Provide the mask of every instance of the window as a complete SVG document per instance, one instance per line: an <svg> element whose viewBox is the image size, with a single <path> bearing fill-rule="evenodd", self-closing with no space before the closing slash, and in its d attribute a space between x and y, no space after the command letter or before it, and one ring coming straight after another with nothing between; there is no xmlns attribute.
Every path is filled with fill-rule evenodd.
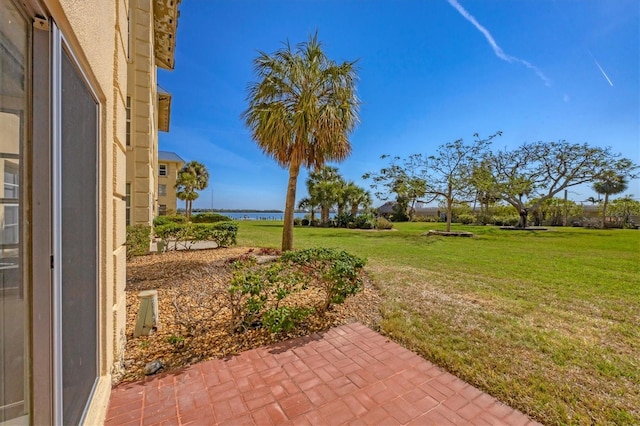
<svg viewBox="0 0 640 426"><path fill-rule="evenodd" d="M167 188L166 184L159 184L158 187L158 195L161 196L166 196L167 194L166 190Z"/></svg>
<svg viewBox="0 0 640 426"><path fill-rule="evenodd" d="M126 193L125 197L126 207L126 224L127 226L131 224L130 214L131 208L131 185L130 183L126 183Z"/></svg>
<svg viewBox="0 0 640 426"><path fill-rule="evenodd" d="M131 146L131 97L127 95L126 102L126 146Z"/></svg>
<svg viewBox="0 0 640 426"><path fill-rule="evenodd" d="M159 167L159 176L167 176L167 165L165 164L160 164Z"/></svg>
<svg viewBox="0 0 640 426"><path fill-rule="evenodd" d="M166 215L167 211L167 206L164 204L160 204L158 207L158 214L162 216L162 215Z"/></svg>

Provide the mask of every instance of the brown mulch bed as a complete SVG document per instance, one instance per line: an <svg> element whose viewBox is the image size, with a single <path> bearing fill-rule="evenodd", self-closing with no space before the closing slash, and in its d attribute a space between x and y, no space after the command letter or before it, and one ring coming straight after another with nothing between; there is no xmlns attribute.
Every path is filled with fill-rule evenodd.
<svg viewBox="0 0 640 426"><path fill-rule="evenodd" d="M272 333L262 328L251 328L241 333L235 333L230 330L230 314L224 303L232 272L227 260L248 254L257 255L265 254L261 250L243 247L214 249L170 252L137 257L127 262L127 279L126 292L127 304L126 347L123 373L115 376L114 382L137 380L144 377L144 367L149 362L160 360L164 366L162 371L168 371L206 360L234 355L240 352L280 341L313 333L355 321L375 329L380 318L379 313L380 297L367 277L362 291L346 300L344 304L334 306L323 315L313 314L298 327L287 333ZM144 290L158 290L159 328L149 336L133 337L139 305L138 293ZM311 287L296 296L297 301L313 307L319 303L322 295Z"/></svg>

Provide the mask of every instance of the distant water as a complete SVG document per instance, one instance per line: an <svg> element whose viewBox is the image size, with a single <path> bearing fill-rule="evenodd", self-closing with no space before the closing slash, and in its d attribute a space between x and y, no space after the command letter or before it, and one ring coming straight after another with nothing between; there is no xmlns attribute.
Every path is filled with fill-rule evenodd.
<svg viewBox="0 0 640 426"><path fill-rule="evenodd" d="M220 214L230 217L235 220L259 220L280 221L284 221L284 213L258 212L249 213L241 212L217 212ZM303 218L309 213L294 213L294 218ZM318 220L320 217L320 213L316 212L315 216ZM331 212L330 217L332 217L335 215Z"/></svg>
<svg viewBox="0 0 640 426"><path fill-rule="evenodd" d="M220 212L218 213L230 217L235 220L259 220L280 221L284 221L284 213L258 212L251 213L239 212ZM294 218L304 218L305 213L294 213ZM315 215L319 218L319 213Z"/></svg>

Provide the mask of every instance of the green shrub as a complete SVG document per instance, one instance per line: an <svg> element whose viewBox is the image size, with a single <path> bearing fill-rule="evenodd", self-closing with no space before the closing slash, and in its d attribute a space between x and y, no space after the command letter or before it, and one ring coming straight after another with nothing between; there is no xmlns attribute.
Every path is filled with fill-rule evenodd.
<svg viewBox="0 0 640 426"><path fill-rule="evenodd" d="M459 214L457 217L457 222L462 224L467 225L475 223L476 217L470 214Z"/></svg>
<svg viewBox="0 0 640 426"><path fill-rule="evenodd" d="M150 245L150 236L151 228L147 225L138 224L138 225L127 226L126 231L126 255L127 259L131 259L134 256L144 255L148 253Z"/></svg>
<svg viewBox="0 0 640 426"><path fill-rule="evenodd" d="M431 216L419 215L418 216L414 216L412 220L414 222L424 222L431 223L438 222L439 218L435 216Z"/></svg>
<svg viewBox="0 0 640 426"><path fill-rule="evenodd" d="M492 216L487 214L479 214L476 218L475 223L479 225L489 225L494 223L493 220Z"/></svg>
<svg viewBox="0 0 640 426"><path fill-rule="evenodd" d="M282 306L282 307L271 309L266 311L263 316L263 325L269 328L272 333L287 332L291 330L312 313L314 312L314 308L304 308L296 306Z"/></svg>
<svg viewBox="0 0 640 426"><path fill-rule="evenodd" d="M182 215L176 214L174 215L159 216L155 218L154 217L153 223L154 227L165 225L171 223L186 223L186 217Z"/></svg>
<svg viewBox="0 0 640 426"><path fill-rule="evenodd" d="M302 225L302 221L304 221L300 218L294 218L294 221L293 222L294 226L300 226Z"/></svg>
<svg viewBox="0 0 640 426"><path fill-rule="evenodd" d="M493 219L494 224L497 226L516 226L519 222L519 217L517 216L495 216Z"/></svg>
<svg viewBox="0 0 640 426"><path fill-rule="evenodd" d="M244 257L234 261L231 266L234 270L231 283L228 289L231 317L231 329L237 333L251 328L266 326L273 332L289 331L314 311L312 307L305 307L281 305L288 296L305 288L304 282L299 275L287 268L280 262L273 263L267 267L258 265L254 257Z"/></svg>
<svg viewBox="0 0 640 426"><path fill-rule="evenodd" d="M312 278L313 282L324 292L325 300L319 308L319 312L324 312L333 304L343 303L345 299L361 290L363 281L362 277L365 260L356 256L352 255L345 251L331 248L312 248L299 251L290 251L283 254L281 258L282 261L298 267L306 277Z"/></svg>
<svg viewBox="0 0 640 426"><path fill-rule="evenodd" d="M301 219L301 225L304 226L309 226L310 224L310 220L306 218L302 218L304 219Z"/></svg>
<svg viewBox="0 0 640 426"><path fill-rule="evenodd" d="M343 212L335 216L334 221L336 227L347 228L349 223L353 223L356 219L349 213Z"/></svg>
<svg viewBox="0 0 640 426"><path fill-rule="evenodd" d="M189 250L196 242L203 241L212 241L221 247L225 247L236 244L238 225L234 222L198 223L180 223L170 222L155 228L155 235L165 242L167 250L176 250L180 247Z"/></svg>
<svg viewBox="0 0 640 426"><path fill-rule="evenodd" d="M230 217L216 213L210 212L201 213L191 216L191 221L194 223L210 223L223 222L227 222L232 220Z"/></svg>
<svg viewBox="0 0 640 426"><path fill-rule="evenodd" d="M356 216L354 222L356 228L361 229L371 229L375 228L375 216L371 213L363 213L363 214Z"/></svg>
<svg viewBox="0 0 640 426"><path fill-rule="evenodd" d="M385 230L386 229L391 229L393 228L393 224L389 221L383 217L379 217L376 221L375 228L377 229L381 229Z"/></svg>

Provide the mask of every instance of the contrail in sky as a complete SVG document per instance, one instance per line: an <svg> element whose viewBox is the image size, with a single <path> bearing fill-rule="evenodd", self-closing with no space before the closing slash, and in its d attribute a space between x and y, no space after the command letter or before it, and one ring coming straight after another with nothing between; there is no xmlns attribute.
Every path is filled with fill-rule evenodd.
<svg viewBox="0 0 640 426"><path fill-rule="evenodd" d="M611 80L598 62L590 51L588 51L588 52L603 75L610 85L612 88L614 85Z"/></svg>
<svg viewBox="0 0 640 426"><path fill-rule="evenodd" d="M488 30L483 26L459 4L457 0L448 0L449 4L455 8L460 14L480 31L484 35L497 57L510 63L517 62L534 71L544 82L546 86L550 86L551 82L544 74L541 70L529 62L525 60L506 54L498 44Z"/></svg>

